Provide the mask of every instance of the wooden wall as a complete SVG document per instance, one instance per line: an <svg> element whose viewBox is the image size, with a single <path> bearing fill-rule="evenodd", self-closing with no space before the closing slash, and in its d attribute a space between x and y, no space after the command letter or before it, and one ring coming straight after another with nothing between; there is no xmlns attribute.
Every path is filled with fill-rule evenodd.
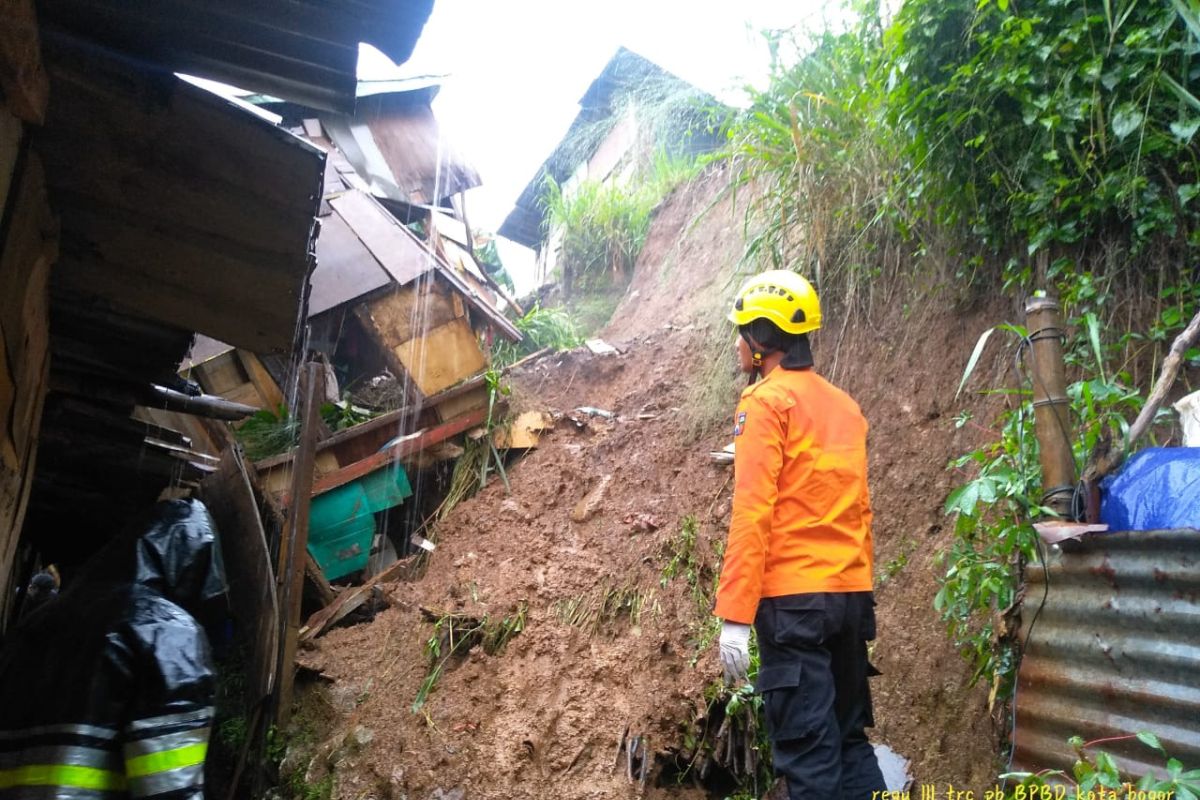
<svg viewBox="0 0 1200 800"><path fill-rule="evenodd" d="M6 106L0 105L0 632L5 628L14 598L14 562L33 480L41 413L47 389L49 358L48 281L50 267L56 256L57 238L47 201L42 164L24 142L23 127Z"/></svg>

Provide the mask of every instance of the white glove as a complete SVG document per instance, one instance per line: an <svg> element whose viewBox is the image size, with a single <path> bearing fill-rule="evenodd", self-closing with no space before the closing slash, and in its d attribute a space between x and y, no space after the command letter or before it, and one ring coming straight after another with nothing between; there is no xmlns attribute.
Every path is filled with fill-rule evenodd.
<svg viewBox="0 0 1200 800"><path fill-rule="evenodd" d="M733 685L747 677L750 663L749 650L750 626L745 624L727 621L723 621L719 641L719 654L724 673L725 682L729 685Z"/></svg>

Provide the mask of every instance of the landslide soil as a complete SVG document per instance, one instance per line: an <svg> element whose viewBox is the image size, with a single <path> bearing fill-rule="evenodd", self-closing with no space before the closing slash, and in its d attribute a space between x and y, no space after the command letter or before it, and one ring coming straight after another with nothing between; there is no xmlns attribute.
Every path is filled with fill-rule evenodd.
<svg viewBox="0 0 1200 800"><path fill-rule="evenodd" d="M736 395L728 330L718 321L742 247L741 214L720 191L725 179L717 175L673 197L659 210L629 290L603 335L621 354L595 357L585 349L547 357L512 372L514 407L561 414L540 445L510 465L511 497L497 480L453 511L437 528L438 547L419 580L386 586L392 605L365 624L331 630L302 655L303 664L326 677L305 686L300 718L308 721L312 780L332 770L335 798L485 799L552 798L704 798L710 794L687 783L661 785L658 766L640 791L613 762L622 732L645 734L652 751L664 758L704 708L703 689L717 677L715 644L696 650L705 613L694 603L686 577L663 578L687 516L697 519L701 581L708 581L730 514L730 469L710 464L709 452L726 445ZM990 437L979 425L956 426L954 393L970 350L982 330L1011 315L1009 308L994 305L967 309L885 307L857 318L841 334L828 322L816 345L817 366L858 400L869 421L879 633L871 654L882 675L873 681L877 725L872 736L908 758L914 780L980 789L997 774L994 732L984 688L967 689L967 672L931 606L937 585L934 555L950 542L950 525L940 509L952 483L946 462ZM427 617L455 612L497 620L523 606L528 609L524 629L494 656L477 647L448 663L420 713L410 708L430 668L423 647L434 631ZM570 623L568 609L614 590L639 599L640 613L619 610L592 630ZM571 510L608 475L612 478L591 519L574 522ZM1000 353L980 369L980 383L1004 381ZM582 405L612 411L613 420L573 414Z"/></svg>

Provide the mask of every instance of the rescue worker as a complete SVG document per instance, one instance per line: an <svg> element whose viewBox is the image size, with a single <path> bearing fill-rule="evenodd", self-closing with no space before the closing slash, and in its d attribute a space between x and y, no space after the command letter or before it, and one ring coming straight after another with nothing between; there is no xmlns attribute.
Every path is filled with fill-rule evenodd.
<svg viewBox="0 0 1200 800"><path fill-rule="evenodd" d="M867 676L876 673L867 660L867 641L875 637L870 509L867 483L866 422L856 402L814 371L808 334L821 326L818 295L805 277L778 269L753 277L740 289L729 318L738 328L738 366L752 378L743 392L735 416L735 482L732 515L714 614L723 619L719 656L729 684L747 678L751 624L757 633L760 661L756 689L762 696L776 771L785 779L790 798L861 800L886 788L865 728L874 724Z"/></svg>
<svg viewBox="0 0 1200 800"><path fill-rule="evenodd" d="M176 500L156 505L151 523L130 549L127 541L115 544L125 575L86 576L20 626L0 656L0 800L39 800L43 798L161 798L202 800L204 765L215 697L215 675L206 636L193 614L201 614L207 602L225 595L224 572L214 526L205 506L197 500Z"/></svg>

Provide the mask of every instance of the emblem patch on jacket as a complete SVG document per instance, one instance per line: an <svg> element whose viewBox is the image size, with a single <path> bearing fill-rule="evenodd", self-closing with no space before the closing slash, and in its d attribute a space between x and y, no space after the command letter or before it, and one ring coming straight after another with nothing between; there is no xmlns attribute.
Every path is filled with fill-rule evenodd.
<svg viewBox="0 0 1200 800"><path fill-rule="evenodd" d="M741 435L744 429L747 415L745 411L737 413L736 423L732 435L737 436Z"/></svg>

